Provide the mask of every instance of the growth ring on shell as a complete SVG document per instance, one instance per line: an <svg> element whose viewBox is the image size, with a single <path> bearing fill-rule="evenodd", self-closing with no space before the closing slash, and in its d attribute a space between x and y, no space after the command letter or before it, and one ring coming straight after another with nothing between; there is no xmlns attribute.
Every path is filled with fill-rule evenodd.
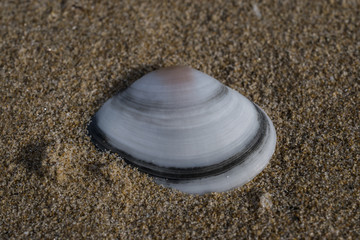
<svg viewBox="0 0 360 240"><path fill-rule="evenodd" d="M268 163L274 151L276 143L276 134L273 124L263 110L236 91L224 85L215 79L197 70L183 66L178 66L156 70L143 76L129 87L108 100L93 117L88 127L89 132L93 141L99 148L117 153L132 165L154 177L158 183L190 193L222 192L245 184L263 170Z"/></svg>

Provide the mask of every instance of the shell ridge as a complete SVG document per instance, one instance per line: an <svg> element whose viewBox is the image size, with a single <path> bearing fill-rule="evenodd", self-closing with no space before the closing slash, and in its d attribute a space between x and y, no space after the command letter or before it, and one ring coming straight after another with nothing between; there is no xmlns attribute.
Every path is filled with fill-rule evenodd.
<svg viewBox="0 0 360 240"><path fill-rule="evenodd" d="M162 110L173 110L175 105L167 102L165 103L162 101L150 102L140 101L130 94L125 94L125 92L123 92L120 96L116 97L115 96L117 104L120 100L122 100L127 104L137 110L141 111ZM229 90L228 87L224 86L225 85L220 85L218 89L217 88L214 94L213 94L208 98L201 102L196 104L192 103L187 106L176 106L177 111L178 110L190 108L195 108L205 104L209 104L209 102L212 102L217 100L220 99L226 95Z"/></svg>
<svg viewBox="0 0 360 240"><path fill-rule="evenodd" d="M110 144L111 141L106 136L97 126L96 121L97 123L96 116L89 125L88 130L95 144L102 150L109 150L112 152L118 153L127 163L131 163L140 170L155 177L165 178L173 182L184 180L190 180L204 178L210 176L219 175L227 171L237 165L243 163L250 154L258 149L266 139L266 134L269 130L269 124L264 113L254 104L258 116L259 126L257 133L253 140L247 144L244 148L239 151L239 153L219 163L203 167L187 168L183 168L161 167L136 158L115 147Z"/></svg>

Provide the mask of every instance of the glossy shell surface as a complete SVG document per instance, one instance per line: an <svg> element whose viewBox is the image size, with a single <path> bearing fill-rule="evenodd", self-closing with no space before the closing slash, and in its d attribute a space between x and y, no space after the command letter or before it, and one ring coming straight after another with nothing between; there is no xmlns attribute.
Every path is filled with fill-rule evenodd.
<svg viewBox="0 0 360 240"><path fill-rule="evenodd" d="M158 70L145 75L130 86L107 101L93 117L88 127L89 133L97 146L103 149L118 153L129 163L146 173L154 177L156 182L185 192L199 194L210 192L222 192L242 185L249 181L262 171L268 163L274 151L276 143L276 137L275 130L271 121L263 110L236 91L224 85L210 76L189 67L177 66Z"/></svg>

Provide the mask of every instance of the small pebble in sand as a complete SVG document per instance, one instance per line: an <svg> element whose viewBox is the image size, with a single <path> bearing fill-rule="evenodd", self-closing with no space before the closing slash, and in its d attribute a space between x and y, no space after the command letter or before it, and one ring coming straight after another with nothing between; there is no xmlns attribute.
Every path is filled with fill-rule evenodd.
<svg viewBox="0 0 360 240"><path fill-rule="evenodd" d="M260 198L260 206L263 208L268 210L272 208L273 204L272 205L271 194L266 192L267 193L262 194Z"/></svg>

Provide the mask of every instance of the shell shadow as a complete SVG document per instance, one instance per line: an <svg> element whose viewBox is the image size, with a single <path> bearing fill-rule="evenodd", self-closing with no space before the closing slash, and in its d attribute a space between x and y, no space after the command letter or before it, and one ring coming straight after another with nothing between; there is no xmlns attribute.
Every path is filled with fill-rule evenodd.
<svg viewBox="0 0 360 240"><path fill-rule="evenodd" d="M44 177L45 171L42 166L42 162L46 157L46 150L48 145L49 144L42 139L41 140L34 143L30 143L28 144L20 150L15 160L16 163L25 167L30 174L35 174L40 177Z"/></svg>

